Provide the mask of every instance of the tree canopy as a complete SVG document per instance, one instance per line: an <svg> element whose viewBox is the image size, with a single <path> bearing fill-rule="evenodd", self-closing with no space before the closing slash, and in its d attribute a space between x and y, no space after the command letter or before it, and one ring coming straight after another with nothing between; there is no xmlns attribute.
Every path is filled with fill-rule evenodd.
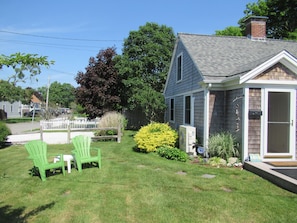
<svg viewBox="0 0 297 223"><path fill-rule="evenodd" d="M0 80L0 101L8 101L12 103L12 102L17 101L23 100L25 95L25 92L21 87L15 86L8 82L9 81Z"/></svg>
<svg viewBox="0 0 297 223"><path fill-rule="evenodd" d="M8 81L9 82L13 84L15 87L18 82L25 82L28 75L30 79L31 79L37 75L41 74L41 67L44 66L47 68L51 65L54 64L54 61L48 61L47 57L45 56L39 56L36 54L23 54L18 52L9 56L1 55L0 58L0 70L3 66L10 67L14 70L14 73L9 76ZM36 80L38 80L37 77Z"/></svg>
<svg viewBox="0 0 297 223"><path fill-rule="evenodd" d="M73 103L75 100L75 89L71 84L67 83L63 83L63 84L56 81L49 85L49 92L48 103L53 107L59 106L60 107L69 108L71 103ZM38 89L38 93L39 91L44 99L45 98L47 97L47 87L42 87Z"/></svg>
<svg viewBox="0 0 297 223"><path fill-rule="evenodd" d="M155 121L158 115L163 113L165 106L164 99L162 94L170 64L172 53L174 47L175 37L172 28L154 23L147 23L143 26L140 26L138 31L130 31L129 36L124 41L124 46L122 51L122 55L116 58L117 63L116 64L120 76L124 85L122 97L122 101L129 110L138 109L144 111L148 121Z"/></svg>
<svg viewBox="0 0 297 223"><path fill-rule="evenodd" d="M297 0L259 0L253 3L248 3L244 12L245 16L238 21L242 36L245 35L245 20L250 16L264 16L268 17L267 24L266 29L267 27L267 37L271 38L280 39L286 39L297 40L297 19L296 15L297 9ZM224 30L220 30L216 31L216 35L230 35L232 36L237 35L237 32L231 32L229 26Z"/></svg>
<svg viewBox="0 0 297 223"><path fill-rule="evenodd" d="M100 50L96 58L92 57L89 60L89 64L86 69L85 73L79 71L76 77L76 81L80 86L76 88L75 94L78 103L83 106L84 109L89 118L94 118L99 117L108 111L119 110L121 101L120 96L121 83L119 79L117 71L115 68L115 63L114 58L117 54L116 53L116 49L112 47L104 50Z"/></svg>
<svg viewBox="0 0 297 223"><path fill-rule="evenodd" d="M28 54L16 53L9 56L1 55L0 58L0 70L5 66L10 67L15 71L9 76L8 80L0 80L0 100L3 101L11 101L9 102L20 101L24 102L28 101L28 97L32 98L28 96L28 91L26 91L20 87L16 86L18 82L25 82L27 78L31 79L37 75L41 73L41 67L44 66L48 68L51 64L54 64L54 61L48 61L47 56L39 56L36 54Z"/></svg>

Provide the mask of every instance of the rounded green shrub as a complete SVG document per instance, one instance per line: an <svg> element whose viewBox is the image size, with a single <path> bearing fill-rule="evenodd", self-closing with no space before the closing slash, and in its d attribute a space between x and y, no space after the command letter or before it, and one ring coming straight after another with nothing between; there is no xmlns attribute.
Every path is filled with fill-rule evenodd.
<svg viewBox="0 0 297 223"><path fill-rule="evenodd" d="M136 134L134 137L135 143L136 141L137 146L140 151L148 152L152 152L156 151L157 148L163 146L174 146L176 142L178 136L176 131L171 128L168 124L164 123L152 123L142 127Z"/></svg>
<svg viewBox="0 0 297 223"><path fill-rule="evenodd" d="M1 122L0 123L0 148L4 145L8 135L12 134L11 133L10 129L7 127L5 123Z"/></svg>
<svg viewBox="0 0 297 223"><path fill-rule="evenodd" d="M177 148L168 146L163 146L157 149L157 154L160 156L170 160L174 160L178 161L185 162L187 161L188 157L187 153Z"/></svg>

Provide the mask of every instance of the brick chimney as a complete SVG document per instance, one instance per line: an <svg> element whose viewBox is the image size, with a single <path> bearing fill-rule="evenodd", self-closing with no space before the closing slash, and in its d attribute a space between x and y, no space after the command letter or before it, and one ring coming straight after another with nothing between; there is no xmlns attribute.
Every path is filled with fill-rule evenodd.
<svg viewBox="0 0 297 223"><path fill-rule="evenodd" d="M261 16L250 16L245 20L246 28L246 36L251 39L254 40L266 40L266 22L268 18L269 17Z"/></svg>

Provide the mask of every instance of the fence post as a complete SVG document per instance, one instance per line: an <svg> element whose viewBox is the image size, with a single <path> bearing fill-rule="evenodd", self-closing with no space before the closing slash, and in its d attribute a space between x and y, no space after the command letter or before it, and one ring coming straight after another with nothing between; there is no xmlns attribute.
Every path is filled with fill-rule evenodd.
<svg viewBox="0 0 297 223"><path fill-rule="evenodd" d="M70 137L71 139L70 132L71 132L70 123L68 119L67 127L68 131L67 129L67 142L69 145L70 141Z"/></svg>
<svg viewBox="0 0 297 223"><path fill-rule="evenodd" d="M40 127L40 140L43 141L43 128L41 124Z"/></svg>
<svg viewBox="0 0 297 223"><path fill-rule="evenodd" d="M121 141L121 125L118 126L118 131L117 142L120 143Z"/></svg>

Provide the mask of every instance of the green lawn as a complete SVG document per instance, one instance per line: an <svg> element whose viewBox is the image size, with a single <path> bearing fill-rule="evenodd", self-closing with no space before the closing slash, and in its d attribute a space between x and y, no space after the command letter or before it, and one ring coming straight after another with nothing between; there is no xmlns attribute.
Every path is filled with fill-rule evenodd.
<svg viewBox="0 0 297 223"><path fill-rule="evenodd" d="M58 173L53 176L48 177L46 182L42 182L38 177L31 177L28 170L32 167L32 161L27 159L27 153L22 145L9 147L0 150L0 222L64 222L79 223L84 222L121 223L128 222L143 223L150 222L154 223L217 222L250 222L297 222L296 210L297 206L297 195L284 190L249 172L235 168L216 168L208 166L167 160L152 153L148 154L138 153L133 150L134 145L133 136L134 132L126 131L121 143L113 142L98 142L91 144L95 147L100 147L102 151L102 170L95 167L85 168L81 174L74 168L70 174L63 175ZM72 145L49 145L49 153L58 153L71 154ZM214 178L204 178L205 174L214 175Z"/></svg>

